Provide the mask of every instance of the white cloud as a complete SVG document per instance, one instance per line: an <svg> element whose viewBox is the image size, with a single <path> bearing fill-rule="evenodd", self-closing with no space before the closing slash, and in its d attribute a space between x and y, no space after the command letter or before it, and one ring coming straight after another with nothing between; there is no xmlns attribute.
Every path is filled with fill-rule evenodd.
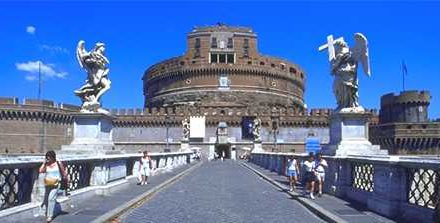
<svg viewBox="0 0 440 223"><path fill-rule="evenodd" d="M29 74L25 76L25 79L29 81L33 81L37 79L36 75Z"/></svg>
<svg viewBox="0 0 440 223"><path fill-rule="evenodd" d="M58 46L52 46L44 44L42 45L40 45L40 49L43 50L55 53L60 53L69 54L69 51L65 48Z"/></svg>
<svg viewBox="0 0 440 223"><path fill-rule="evenodd" d="M33 26L27 26L26 28L26 32L32 35L35 34L36 28Z"/></svg>
<svg viewBox="0 0 440 223"><path fill-rule="evenodd" d="M17 70L28 72L26 76L25 77L26 80L32 81L37 79L36 74L37 76L40 70L41 74L45 77L56 78L64 78L67 76L67 72L63 72L57 71L55 69L55 65L53 64L44 64L43 62L39 61L28 61L30 62L22 63L16 63L15 65Z"/></svg>

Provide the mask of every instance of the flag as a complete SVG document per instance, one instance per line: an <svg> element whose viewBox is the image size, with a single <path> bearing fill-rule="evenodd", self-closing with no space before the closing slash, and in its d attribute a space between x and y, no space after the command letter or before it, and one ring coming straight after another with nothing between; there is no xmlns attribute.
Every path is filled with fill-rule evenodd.
<svg viewBox="0 0 440 223"><path fill-rule="evenodd" d="M402 66L401 64L402 68L401 66L402 70L402 74L404 75L407 75L408 73L407 67L404 60L402 60Z"/></svg>

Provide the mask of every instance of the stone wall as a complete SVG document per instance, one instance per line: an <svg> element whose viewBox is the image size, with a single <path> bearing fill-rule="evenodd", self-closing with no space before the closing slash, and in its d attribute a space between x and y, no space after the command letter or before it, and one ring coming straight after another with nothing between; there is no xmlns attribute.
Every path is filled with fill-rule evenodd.
<svg viewBox="0 0 440 223"><path fill-rule="evenodd" d="M43 153L48 150L56 150L60 149L61 145L70 143L73 136L73 120L70 113L75 111L79 111L79 108L73 105L59 104L46 100L26 99L21 103L15 98L0 98L0 153Z"/></svg>

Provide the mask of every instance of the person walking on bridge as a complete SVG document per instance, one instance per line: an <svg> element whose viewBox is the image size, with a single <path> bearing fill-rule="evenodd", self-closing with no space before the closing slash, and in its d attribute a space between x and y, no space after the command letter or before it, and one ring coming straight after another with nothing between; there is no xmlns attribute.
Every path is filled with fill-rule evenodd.
<svg viewBox="0 0 440 223"><path fill-rule="evenodd" d="M148 178L150 175L150 174L152 167L152 163L151 158L148 154L148 151L144 151L143 154L143 156L140 161L139 170L141 177L141 182L137 183L140 185L144 185L148 184Z"/></svg>
<svg viewBox="0 0 440 223"><path fill-rule="evenodd" d="M45 162L41 165L39 169L39 173L45 173L44 179L45 191L44 199L43 204L46 208L46 222L52 222L53 218L55 214L55 209L56 199L58 195L58 191L60 190L62 179L67 179L67 175L64 167L61 162L57 162L56 155L54 151L48 151L45 156Z"/></svg>
<svg viewBox="0 0 440 223"><path fill-rule="evenodd" d="M316 180L318 183L318 187L319 191L318 196L321 197L322 195L322 190L325 178L325 171L328 166L328 165L325 159L322 158L322 154L320 153L319 153L315 156L317 157L315 161L314 162L314 166L316 174Z"/></svg>
<svg viewBox="0 0 440 223"><path fill-rule="evenodd" d="M310 193L310 197L311 199L315 199L314 195L313 195L315 187L315 183L316 175L314 165L314 157L312 151L309 155L307 160L303 164L305 169L306 193Z"/></svg>
<svg viewBox="0 0 440 223"><path fill-rule="evenodd" d="M296 189L296 183L298 179L297 177L299 176L299 169L297 161L293 155L291 156L290 156L287 162L286 170L286 174L288 178L291 192L295 189Z"/></svg>

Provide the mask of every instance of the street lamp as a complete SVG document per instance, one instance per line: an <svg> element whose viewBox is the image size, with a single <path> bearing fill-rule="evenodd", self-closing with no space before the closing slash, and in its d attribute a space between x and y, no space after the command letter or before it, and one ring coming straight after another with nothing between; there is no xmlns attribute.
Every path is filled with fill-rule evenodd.
<svg viewBox="0 0 440 223"><path fill-rule="evenodd" d="M169 145L169 117L167 112L165 115L166 134L166 147L165 152L170 152Z"/></svg>

